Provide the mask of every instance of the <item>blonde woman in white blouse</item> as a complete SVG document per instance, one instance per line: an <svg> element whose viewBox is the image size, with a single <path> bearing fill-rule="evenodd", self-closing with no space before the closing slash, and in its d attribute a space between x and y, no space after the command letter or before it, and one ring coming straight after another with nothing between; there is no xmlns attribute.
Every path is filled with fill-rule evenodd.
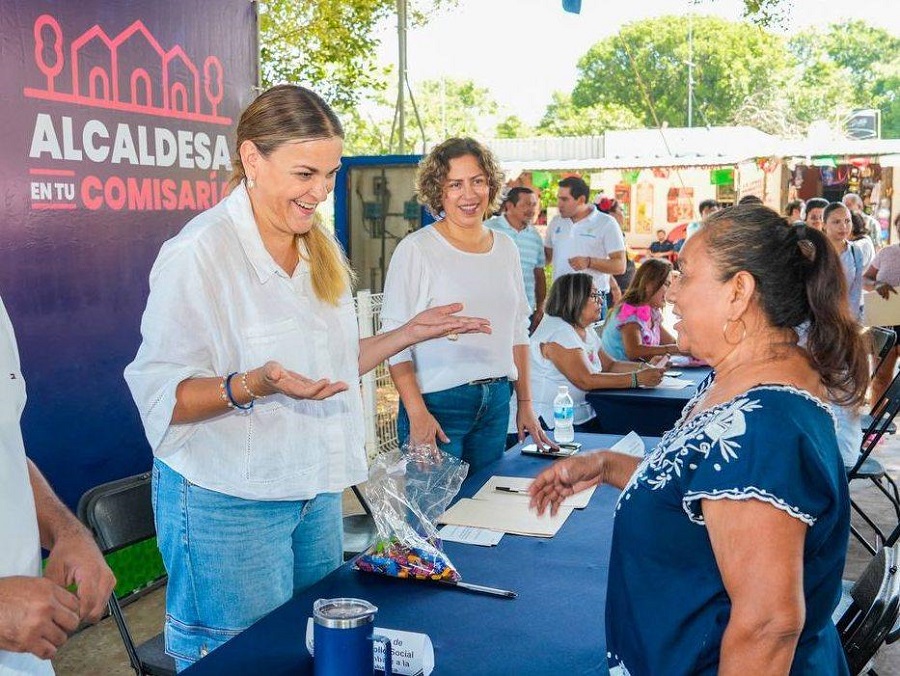
<svg viewBox="0 0 900 676"><path fill-rule="evenodd" d="M125 373L154 455L153 496L159 545L168 572L166 646L180 671L337 567L342 561L341 491L368 478L358 375L419 340L490 329L484 321L457 317L459 304L432 308L384 335L360 340L350 287L352 274L339 247L320 222L315 210L332 189L341 158L343 130L336 115L314 92L287 84L264 92L245 111L238 126L234 190L220 204L199 215L161 249L150 276L150 294L142 322L143 344Z"/></svg>

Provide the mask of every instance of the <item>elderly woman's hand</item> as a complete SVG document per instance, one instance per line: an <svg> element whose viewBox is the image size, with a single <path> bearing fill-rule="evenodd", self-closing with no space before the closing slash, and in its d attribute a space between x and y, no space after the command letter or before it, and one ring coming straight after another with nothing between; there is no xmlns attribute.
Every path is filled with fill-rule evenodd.
<svg viewBox="0 0 900 676"><path fill-rule="evenodd" d="M885 283L880 283L875 287L875 291L883 298L887 300L891 294L898 294L897 289L889 284Z"/></svg>
<svg viewBox="0 0 900 676"><path fill-rule="evenodd" d="M529 486L529 492L531 496L530 505L541 515L550 507L551 515L555 515L565 498L602 482L604 469L603 452L577 455L554 462L551 466L539 474Z"/></svg>
<svg viewBox="0 0 900 676"><path fill-rule="evenodd" d="M645 387L654 387L660 384L664 375L665 367L660 368L654 367L648 367L637 371L637 380L639 385Z"/></svg>
<svg viewBox="0 0 900 676"><path fill-rule="evenodd" d="M258 394L262 396L269 394L280 393L295 399L304 399L323 400L348 389L347 383L340 381L333 382L327 379L320 379L315 381L300 374L285 368L278 362L269 361L262 368L262 378L264 390Z"/></svg>
<svg viewBox="0 0 900 676"><path fill-rule="evenodd" d="M461 302L429 308L415 315L404 327L411 344L416 344L422 341L440 337L447 337L452 340L459 334L470 333L492 333L489 319L456 315L464 308Z"/></svg>

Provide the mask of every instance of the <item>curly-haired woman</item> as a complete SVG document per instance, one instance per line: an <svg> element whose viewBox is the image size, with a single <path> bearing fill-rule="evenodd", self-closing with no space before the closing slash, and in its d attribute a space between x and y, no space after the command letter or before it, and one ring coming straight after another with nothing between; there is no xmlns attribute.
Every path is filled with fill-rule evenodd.
<svg viewBox="0 0 900 676"><path fill-rule="evenodd" d="M489 151L471 138L452 138L438 145L421 163L417 175L417 199L441 220L404 238L393 253L386 279L381 321L386 330L401 325L418 312L451 296L465 306L465 311L490 320L492 333L474 340L470 334L429 341L391 357L390 372L401 397L397 435L402 442L437 444L444 450L469 462L473 470L501 457L505 447L511 391L514 386L518 403L516 424L520 439L528 432L540 443L549 443L533 410L529 383L528 320L530 309L525 294L516 245L509 237L482 224L497 200L503 175Z"/></svg>

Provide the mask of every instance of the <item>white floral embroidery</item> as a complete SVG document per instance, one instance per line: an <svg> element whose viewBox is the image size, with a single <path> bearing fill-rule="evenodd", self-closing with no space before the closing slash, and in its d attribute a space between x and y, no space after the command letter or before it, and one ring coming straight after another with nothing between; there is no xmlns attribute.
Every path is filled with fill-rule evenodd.
<svg viewBox="0 0 900 676"><path fill-rule="evenodd" d="M690 491L685 494L682 501L683 507L691 521L701 525L705 525L705 521L698 502L703 499L719 500L721 499L740 500L756 499L770 504L811 527L815 524L816 518L804 512L797 507L790 505L782 499L763 489L751 486L741 490L735 488L731 489L706 491Z"/></svg>
<svg viewBox="0 0 900 676"><path fill-rule="evenodd" d="M704 462L712 462L713 471L718 472L726 465L738 459L741 446L738 440L747 432L746 414L761 408L759 400L753 398L753 393L762 390L788 391L815 403L829 414L834 422L834 416L830 407L807 393L789 386L769 385L756 387L732 399L700 412L692 418L688 418L693 409L705 396L710 380L703 384L685 407L679 420L673 428L664 435L660 443L641 463L623 490L616 504L616 511L620 510L642 483L652 490L662 490L675 478L695 470ZM762 489L752 486L701 493L697 492L686 494L683 499L683 506L691 521L705 526L702 516L690 508L690 503L701 498L718 499L760 499L813 526L815 518Z"/></svg>
<svg viewBox="0 0 900 676"><path fill-rule="evenodd" d="M607 657L609 665L609 672L610 676L630 676L630 672L622 660L617 655L613 655L611 652L607 652Z"/></svg>

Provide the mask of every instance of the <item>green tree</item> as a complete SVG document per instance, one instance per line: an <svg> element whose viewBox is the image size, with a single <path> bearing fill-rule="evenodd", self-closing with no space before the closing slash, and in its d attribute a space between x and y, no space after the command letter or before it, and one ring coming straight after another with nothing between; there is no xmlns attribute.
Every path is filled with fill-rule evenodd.
<svg viewBox="0 0 900 676"><path fill-rule="evenodd" d="M857 20L841 24L832 24L826 29L810 29L799 34L789 41L789 50L796 60L799 74L789 96L799 118L808 121L819 118L842 118L854 108L878 108L882 110L882 128L884 137L900 137L900 120L897 116L897 99L900 80L900 39L883 30Z"/></svg>
<svg viewBox="0 0 900 676"><path fill-rule="evenodd" d="M887 62L876 65L874 69L875 77L872 90L877 106L881 111L882 121L882 137L887 138L900 138L900 53L895 52L894 58Z"/></svg>
<svg viewBox="0 0 900 676"><path fill-rule="evenodd" d="M488 89L480 86L473 81L450 78L443 78L439 80L424 80L414 87L415 99L428 141L439 141L452 136L469 136L482 134L487 131L486 121L498 112L499 106ZM414 117L408 115L411 125L415 123Z"/></svg>
<svg viewBox="0 0 900 676"><path fill-rule="evenodd" d="M495 134L496 138L526 138L534 135L535 130L516 115L509 115L498 123L496 127Z"/></svg>
<svg viewBox="0 0 900 676"><path fill-rule="evenodd" d="M259 10L261 66L261 77L264 88L282 82L292 82L312 87L332 104L349 111L370 93L382 90L386 87L386 69L377 67L375 61L376 49L379 44L375 30L380 23L396 13L396 0L262 0ZM439 10L455 6L458 0L412 0L410 10L411 25L422 25Z"/></svg>
<svg viewBox="0 0 900 676"><path fill-rule="evenodd" d="M598 135L608 130L639 128L643 126L641 120L626 107L617 103L601 103L579 108L573 102L571 96L555 91L537 130L541 135L564 136Z"/></svg>
<svg viewBox="0 0 900 676"><path fill-rule="evenodd" d="M499 108L490 91L470 80L445 79L441 80L425 80L414 86L415 111L408 98L407 105L405 140L403 152L422 152L423 139L415 114L416 109L424 129L425 141L429 143L438 142L450 136L487 136L493 132L493 118ZM396 132L394 116L394 102L396 98L396 85L390 83L384 91L372 96L365 113L359 106L340 111L345 128L345 151L349 154L378 154L396 150Z"/></svg>
<svg viewBox="0 0 900 676"><path fill-rule="evenodd" d="M618 34L596 43L578 63L579 76L571 98L575 107L584 108L599 104L620 104L636 115L645 126L656 126L656 119L646 98L651 100L659 122L683 127L687 120L688 74L689 47L688 42L689 20L685 17L669 16L626 24ZM791 62L784 39L745 23L732 22L713 17L694 17L693 22L694 98L696 121L712 125L729 123L739 106L756 91L784 85L791 79Z"/></svg>

